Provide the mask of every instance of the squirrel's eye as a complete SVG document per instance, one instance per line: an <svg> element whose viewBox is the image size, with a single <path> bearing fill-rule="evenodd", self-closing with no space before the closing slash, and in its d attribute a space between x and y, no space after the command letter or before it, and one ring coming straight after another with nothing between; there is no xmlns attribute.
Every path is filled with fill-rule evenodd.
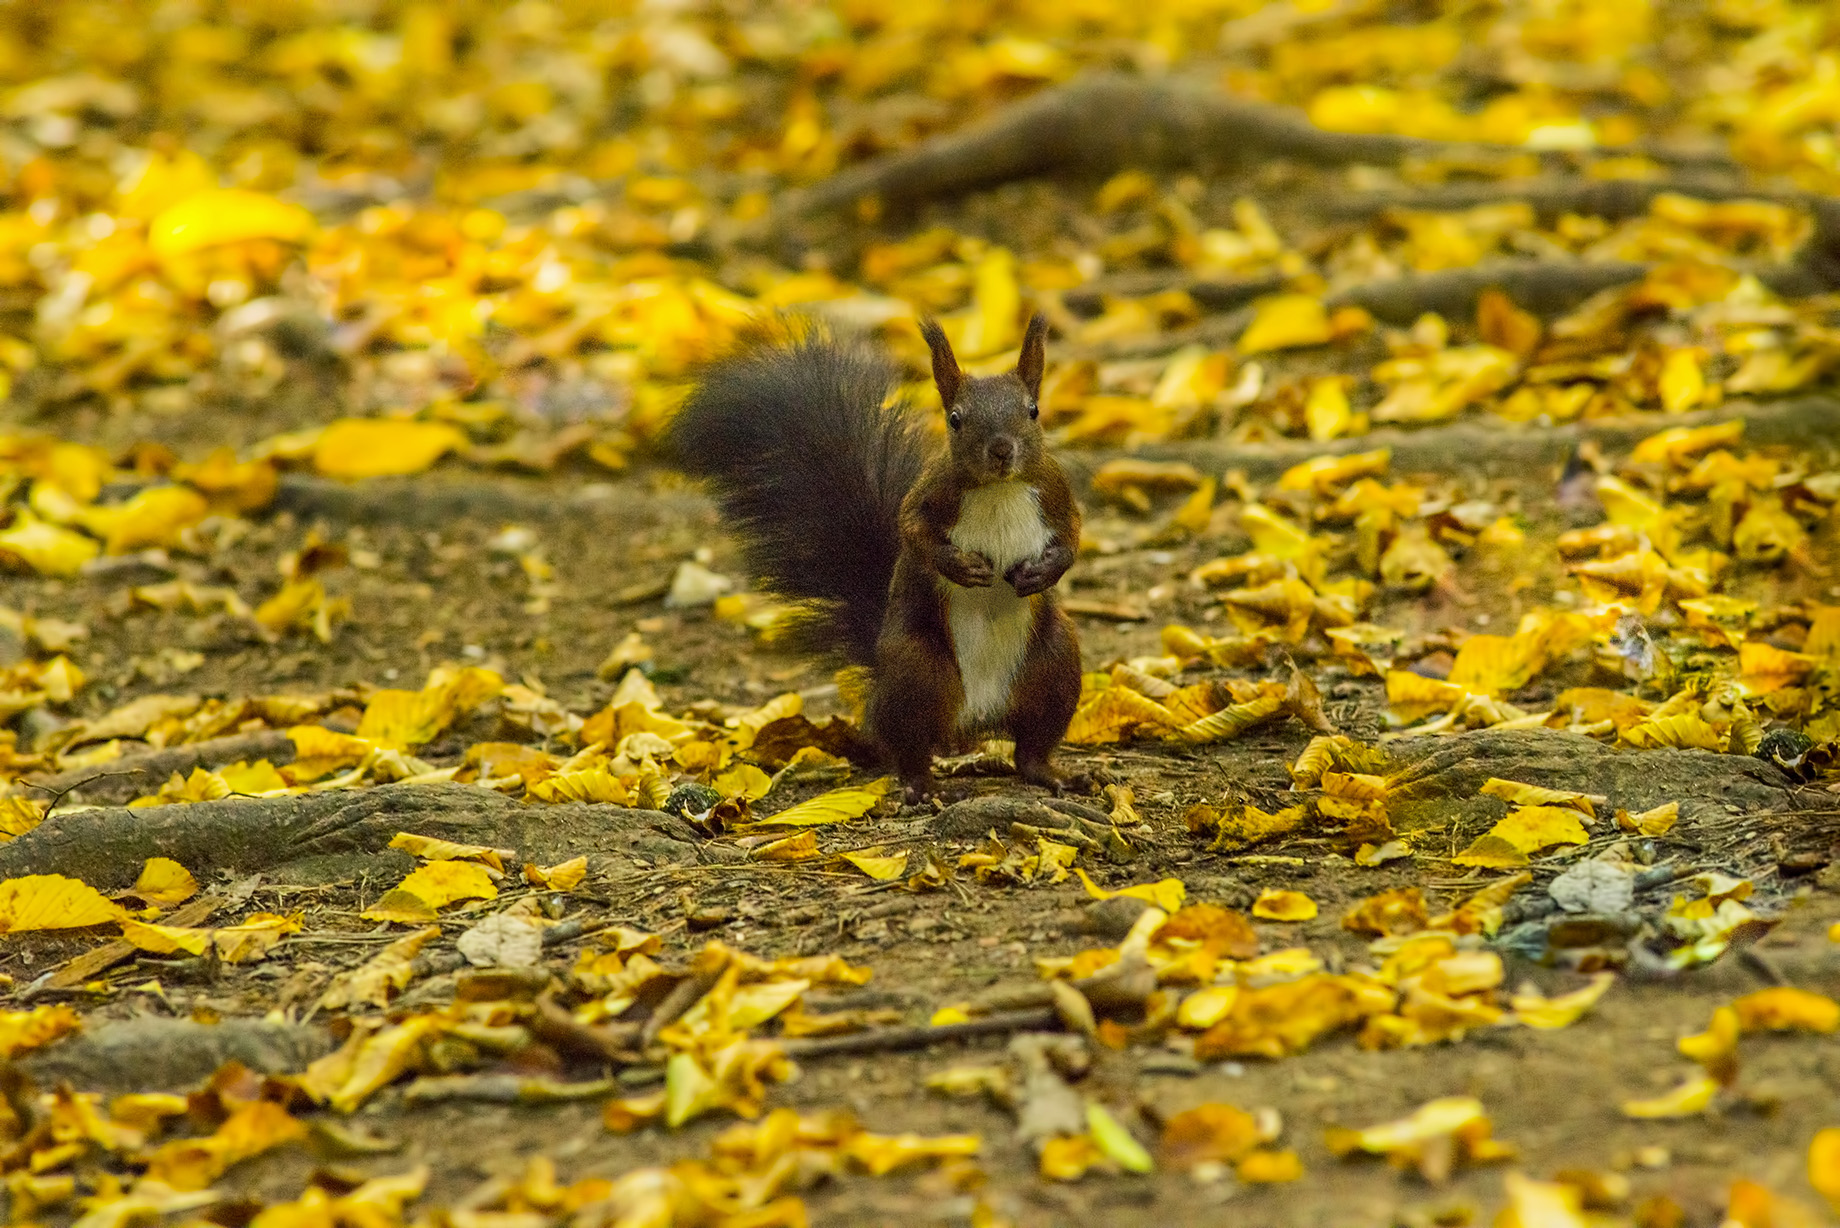
<svg viewBox="0 0 1840 1228"><path fill-rule="evenodd" d="M961 427L962 423L962 415L957 411L951 411L948 415L948 424L951 429L955 431Z"/></svg>
<svg viewBox="0 0 1840 1228"><path fill-rule="evenodd" d="M1039 407L1036 401L1032 400L1028 402L1029 416L1033 419L1037 419L1039 415Z"/></svg>

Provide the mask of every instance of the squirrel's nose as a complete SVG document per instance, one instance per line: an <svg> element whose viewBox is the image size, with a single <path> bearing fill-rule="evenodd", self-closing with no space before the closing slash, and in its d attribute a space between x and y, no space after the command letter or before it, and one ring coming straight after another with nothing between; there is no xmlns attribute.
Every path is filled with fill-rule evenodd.
<svg viewBox="0 0 1840 1228"><path fill-rule="evenodd" d="M1015 442L1007 436L998 436L990 441L988 445L988 454L992 460L1006 465L1015 457Z"/></svg>

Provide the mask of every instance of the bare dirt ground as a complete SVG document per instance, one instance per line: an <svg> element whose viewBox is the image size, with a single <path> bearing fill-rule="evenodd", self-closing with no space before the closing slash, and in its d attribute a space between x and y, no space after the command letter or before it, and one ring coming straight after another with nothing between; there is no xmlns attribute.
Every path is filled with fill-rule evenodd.
<svg viewBox="0 0 1840 1228"><path fill-rule="evenodd" d="M939 1175L845 1180L809 1194L814 1223L965 1223L978 1205L1020 1224L1134 1222L1357 1225L1470 1223L1499 1198L1500 1172L1478 1167L1435 1189L1382 1164L1336 1161L1321 1144L1323 1127L1386 1122L1437 1096L1479 1096L1528 1173L1586 1170L1626 1175L1635 1201L1663 1193L1709 1225L1736 1177L1798 1191L1810 1132L1833 1123L1840 1059L1829 1038L1788 1035L1746 1041L1743 1093L1710 1115L1660 1122L1626 1120L1620 1102L1664 1091L1679 1079L1674 1040L1703 1026L1717 1005L1776 979L1816 990L1840 985L1840 948L1824 932L1840 910L1828 876L1783 877L1776 867L1787 846L1825 849L1835 828L1765 764L1696 752L1638 752L1552 750L1535 734L1484 743L1483 773L1599 792L1631 811L1678 799L1688 818L1643 850L1648 860L1751 876L1768 911L1784 918L1745 958L1666 978L1627 975L1584 1021L1561 1031L1483 1030L1454 1045L1369 1053L1343 1037L1282 1061L1198 1062L1157 1046L1099 1047L1081 1090L1132 1121L1155 1121L1205 1101L1276 1109L1308 1175L1292 1185L1201 1184L1179 1174L1092 1176L1075 1186L1043 1183L1002 1110L922 1092L929 1071L1001 1058L1005 1036L906 1053L813 1058L768 1103L813 1111L846 1108L881 1132L982 1134L982 1177L968 1186ZM615 607L608 594L666 580L677 562L706 542L718 571L734 561L702 500L657 473L604 483L572 477L497 482L445 475L344 489L304 480L209 566L179 563L177 575L261 596L280 556L316 533L372 555L338 579L357 616L329 645L262 642L234 620L120 607L124 576L9 581L9 599L38 615L90 621L83 659L96 678L75 716L172 690L227 696L418 679L435 661L459 658L534 682L575 712L594 712L613 689L594 670L610 647L634 627L657 649L655 680L669 710L708 700L743 709L787 689L807 693L812 716L837 708L826 671L761 647L746 629L648 599ZM568 912L663 934L665 959L687 957L711 937L766 958L828 953L874 970L865 989L823 995L824 1007L888 1007L919 1024L938 1006L1034 979L1034 960L1113 943L1078 882L1020 887L960 881L935 893L889 892L850 872L719 860L678 829L605 858ZM1193 752L1145 746L1070 750L1070 764L1132 788L1150 833L1133 864L1094 867L1102 886L1180 877L1190 900L1245 910L1263 888L1297 888L1317 900L1321 915L1305 924L1256 923L1263 949L1307 945L1332 968L1366 961L1365 944L1338 921L1363 896L1414 883L1455 901L1481 880L1427 877L1414 859L1363 869L1325 838L1286 838L1240 854L1210 852L1180 821L1190 804L1249 800L1275 809L1309 731L1283 724ZM246 906L305 911L308 929L288 960L244 968L144 956L110 975L88 1018L253 1018L277 1008L298 1016L330 979L396 935L357 917L413 863L388 854L300 861L262 876ZM386 1156L339 1158L339 1171L360 1175L428 1163L433 1203L453 1206L491 1177L516 1177L530 1156L549 1156L568 1181L701 1155L727 1121L717 1118L671 1132L607 1133L596 1105L405 1105L398 1087L374 1097L353 1123L395 1144ZM1072 573L1072 596L1154 607L1141 621L1081 620L1087 667L1155 652L1165 622L1209 626L1209 601L1179 578L1232 543L1210 540L1089 558ZM1538 575L1510 595L1502 569L1466 565L1448 603L1401 599L1381 619L1500 626L1556 579ZM824 846L906 848L952 858L983 843L979 830L941 832L934 806L901 807L822 837ZM1448 797L1399 822L1424 856L1452 855L1502 812ZM526 613L527 578L490 544L510 523L529 527L560 574L546 614ZM1329 716L1346 732L1373 738L1386 705L1378 682L1321 674ZM1547 529L1559 524L1550 472L1510 481L1461 472L1448 473ZM269 1199L296 1191L316 1159L287 1150L238 1167L222 1188ZM15 936L0 957L18 986L96 944L80 934ZM1509 956L1509 978L1559 993L1584 978ZM1002 774L952 777L956 795L1012 796L1029 792ZM455 972L418 979L397 1009L438 1005L453 993ZM85 1072L124 1091L159 1082L157 1064ZM438 766L493 730L475 723L422 750ZM1130 520L1096 508L1093 536L1129 530ZM87 786L95 800L120 800L120 781ZM575 956L565 943L547 955L559 969ZM173 650L203 657L180 673ZM1538 863L1541 882L1570 859Z"/></svg>

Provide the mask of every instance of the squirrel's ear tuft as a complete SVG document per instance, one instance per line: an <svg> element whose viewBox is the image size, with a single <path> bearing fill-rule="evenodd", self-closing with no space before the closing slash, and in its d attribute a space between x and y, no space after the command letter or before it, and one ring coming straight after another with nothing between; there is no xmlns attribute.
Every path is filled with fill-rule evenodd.
<svg viewBox="0 0 1840 1228"><path fill-rule="evenodd" d="M962 378L960 370L949 340L937 320L927 317L920 321L920 330L930 349L933 375L944 408L950 409L956 401Z"/></svg>
<svg viewBox="0 0 1840 1228"><path fill-rule="evenodd" d="M1044 316L1037 313L1032 315L1027 325L1018 360L1016 373L1027 389L1031 399L1038 399L1045 366L1045 348L1048 324Z"/></svg>

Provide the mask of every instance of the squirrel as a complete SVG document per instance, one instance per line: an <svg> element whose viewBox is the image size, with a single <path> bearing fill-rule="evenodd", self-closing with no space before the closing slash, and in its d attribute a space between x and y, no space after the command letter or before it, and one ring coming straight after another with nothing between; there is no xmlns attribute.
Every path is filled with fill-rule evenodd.
<svg viewBox="0 0 1840 1228"><path fill-rule="evenodd" d="M911 801L932 793L932 759L986 735L1007 734L1015 743L1015 768L1023 780L1060 793L1065 782L1051 758L1078 704L1082 677L1077 632L1053 591L1076 557L1081 515L1064 472L1047 450L1038 412L1048 325L1038 314L1028 322L1015 370L984 378L962 373L943 329L931 318L921 324L946 421L947 446L941 449L918 415L891 396L897 369L881 354L810 331L779 340L757 337L709 367L665 431L664 447L685 474L707 481L759 587L796 603L788 634L794 645L869 668L863 730L898 772Z"/></svg>

